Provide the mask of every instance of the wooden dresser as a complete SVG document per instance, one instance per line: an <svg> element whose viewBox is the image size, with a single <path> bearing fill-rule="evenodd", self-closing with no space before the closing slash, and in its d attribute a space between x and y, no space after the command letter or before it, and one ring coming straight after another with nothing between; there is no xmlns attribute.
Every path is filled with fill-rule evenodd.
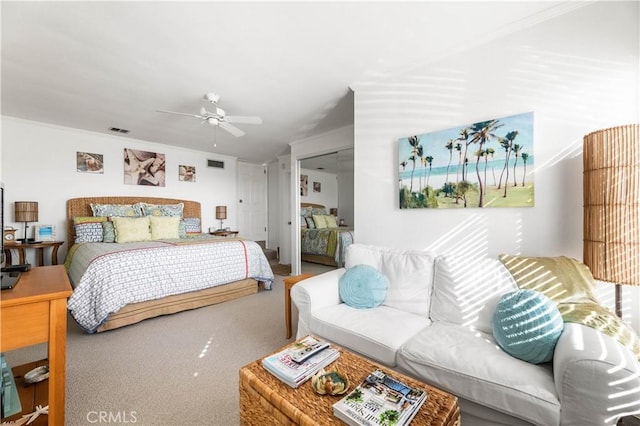
<svg viewBox="0 0 640 426"><path fill-rule="evenodd" d="M63 265L36 267L27 272L23 272L19 281L13 289L3 290L0 296L0 353L39 343L48 343L48 360L50 376L48 380L49 415L48 420L49 425L64 425L65 407L65 374L66 352L67 299L73 292ZM32 412L31 407L23 405L23 415Z"/></svg>

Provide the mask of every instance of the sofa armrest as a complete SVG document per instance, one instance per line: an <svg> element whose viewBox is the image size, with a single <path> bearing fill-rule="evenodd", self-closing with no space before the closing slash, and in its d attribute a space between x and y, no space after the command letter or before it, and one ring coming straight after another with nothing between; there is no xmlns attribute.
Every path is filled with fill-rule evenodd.
<svg viewBox="0 0 640 426"><path fill-rule="evenodd" d="M620 417L640 412L640 364L631 351L609 336L595 329L574 323L565 323L563 332L555 348L553 364L554 370L554 378L561 405L561 424L581 426L588 425L615 425Z"/></svg>
<svg viewBox="0 0 640 426"><path fill-rule="evenodd" d="M341 302L339 294L339 279L345 273L346 269L342 268L311 277L300 282L291 288L291 298L298 310L298 318L297 339L309 334L309 322L312 310L319 309L340 304Z"/></svg>

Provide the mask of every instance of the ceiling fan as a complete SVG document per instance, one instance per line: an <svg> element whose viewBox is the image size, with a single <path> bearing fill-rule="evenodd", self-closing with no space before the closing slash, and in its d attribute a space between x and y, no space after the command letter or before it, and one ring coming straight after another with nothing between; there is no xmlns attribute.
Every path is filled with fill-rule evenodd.
<svg viewBox="0 0 640 426"><path fill-rule="evenodd" d="M229 123L254 124L262 124L262 118L255 116L228 116L222 108L216 106L214 111L209 111L203 107L200 110L200 114L193 114L178 112L161 110L157 110L157 112L181 115L183 115L197 118L202 120L201 124L207 123L213 126L219 126L233 135L237 137L245 136L246 132ZM216 105L219 99L219 95L212 93L208 93L204 95L203 99Z"/></svg>

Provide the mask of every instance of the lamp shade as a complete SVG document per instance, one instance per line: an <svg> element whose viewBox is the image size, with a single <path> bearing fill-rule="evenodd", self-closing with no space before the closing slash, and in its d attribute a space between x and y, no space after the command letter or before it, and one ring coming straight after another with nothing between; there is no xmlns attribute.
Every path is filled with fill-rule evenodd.
<svg viewBox="0 0 640 426"><path fill-rule="evenodd" d="M223 220L227 218L227 207L225 206L216 206L216 219L221 220Z"/></svg>
<svg viewBox="0 0 640 426"><path fill-rule="evenodd" d="M38 202L28 201L16 201L14 204L14 213L16 222L38 222Z"/></svg>
<svg viewBox="0 0 640 426"><path fill-rule="evenodd" d="M640 124L632 124L596 131L585 136L583 150L584 172L583 180L584 202L584 263L590 267L593 276L597 279L618 284L640 285Z"/></svg>

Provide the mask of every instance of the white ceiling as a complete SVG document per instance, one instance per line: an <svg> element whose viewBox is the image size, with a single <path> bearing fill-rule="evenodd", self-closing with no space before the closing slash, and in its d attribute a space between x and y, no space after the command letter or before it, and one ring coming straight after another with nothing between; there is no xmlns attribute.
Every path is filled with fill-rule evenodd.
<svg viewBox="0 0 640 426"><path fill-rule="evenodd" d="M263 164L288 151L290 142L353 123L353 99L348 88L375 83L458 50L469 48L588 4L581 2L477 2L107 2L1 2L2 69L1 106L4 115L104 133L111 127L129 129L127 137L238 157L242 160ZM263 117L264 125L236 125L248 133L237 139L221 129L202 124L195 118L157 113L158 109L197 114L202 106L212 106L201 99L207 91L220 94L219 105L230 115L257 115Z"/></svg>

